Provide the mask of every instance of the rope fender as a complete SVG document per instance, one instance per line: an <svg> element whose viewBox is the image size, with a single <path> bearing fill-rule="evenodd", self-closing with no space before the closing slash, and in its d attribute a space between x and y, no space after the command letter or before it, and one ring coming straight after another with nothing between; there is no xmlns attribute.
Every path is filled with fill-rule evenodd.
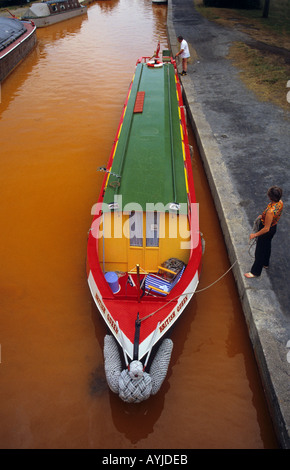
<svg viewBox="0 0 290 470"><path fill-rule="evenodd" d="M108 385L111 391L118 394L123 401L129 403L138 403L147 399L158 392L165 378L167 373L173 347L173 341L167 338L163 340L152 362L149 373L145 372L141 361L134 360L130 364L127 369L122 370L117 343L112 335L106 335L104 339L104 353L105 373Z"/></svg>

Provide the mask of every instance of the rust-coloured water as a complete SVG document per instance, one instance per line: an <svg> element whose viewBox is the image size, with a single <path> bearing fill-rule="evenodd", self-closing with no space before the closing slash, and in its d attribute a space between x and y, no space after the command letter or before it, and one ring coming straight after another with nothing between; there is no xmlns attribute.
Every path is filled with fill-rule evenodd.
<svg viewBox="0 0 290 470"><path fill-rule="evenodd" d="M179 449L206 448L275 448L276 443L232 275L228 275L211 288L197 294L173 332L174 350L167 377L160 392L149 400L138 405L125 404L109 391L104 377L102 348L105 328L92 301L86 280L85 264L87 235L91 220L90 210L96 200L103 175L95 170L106 163L137 57L152 54L160 36L162 46L166 46L166 6L152 5L151 0L107 0L91 4L87 15L38 31L38 47L2 85L0 115L1 163L0 298L1 306L0 329L1 356L0 373L0 448L115 448ZM207 241L200 289L210 284L226 271L229 265L223 239L200 162L195 151L194 175L200 208L201 228Z"/></svg>

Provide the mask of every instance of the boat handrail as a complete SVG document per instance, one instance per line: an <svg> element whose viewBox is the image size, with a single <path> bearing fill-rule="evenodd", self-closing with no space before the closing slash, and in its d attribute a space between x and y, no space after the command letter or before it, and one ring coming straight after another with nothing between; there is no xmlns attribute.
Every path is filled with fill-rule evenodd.
<svg viewBox="0 0 290 470"><path fill-rule="evenodd" d="M120 164L118 172L118 174L122 176L122 172L124 163L125 155L127 150L129 139L131 132L133 117L134 113L132 112L131 114L128 132L127 131L126 139L122 155L120 160ZM140 74L138 78L137 86L136 91L136 96L138 91L139 90L141 78L143 71L143 67L141 63L141 69ZM117 185L114 189L114 193L116 194L120 185Z"/></svg>
<svg viewBox="0 0 290 470"><path fill-rule="evenodd" d="M170 127L169 125L170 133L170 137L171 155L172 175L173 188L174 202L177 202L176 187L175 178L175 174L174 153L173 139L172 118L171 97L170 75L170 69L171 68L167 67L167 71L168 91L168 95L169 115L169 119Z"/></svg>

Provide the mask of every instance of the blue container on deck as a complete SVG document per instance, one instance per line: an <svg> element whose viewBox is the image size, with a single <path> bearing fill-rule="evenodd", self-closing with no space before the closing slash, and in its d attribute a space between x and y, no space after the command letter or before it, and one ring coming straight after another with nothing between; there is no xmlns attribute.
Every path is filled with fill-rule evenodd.
<svg viewBox="0 0 290 470"><path fill-rule="evenodd" d="M105 274L105 278L109 285L113 293L117 293L119 290L119 286L118 277L116 273L114 272L108 272Z"/></svg>

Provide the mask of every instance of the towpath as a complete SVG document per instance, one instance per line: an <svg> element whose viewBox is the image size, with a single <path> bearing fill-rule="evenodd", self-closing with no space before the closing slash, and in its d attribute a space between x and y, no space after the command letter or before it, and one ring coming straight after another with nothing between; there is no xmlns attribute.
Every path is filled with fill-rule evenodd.
<svg viewBox="0 0 290 470"><path fill-rule="evenodd" d="M289 235L290 231L289 205L290 201L290 102L288 112L270 103L261 101L240 81L239 72L226 57L234 41L251 42L251 38L243 32L221 26L202 17L196 10L192 0L168 0L168 32L170 45L174 54L179 50L178 35L182 35L188 41L192 55L188 68L188 75L181 78L189 114L216 206L241 300L258 365L270 405L270 410L281 447L290 449L290 292L288 278L290 267ZM255 217L262 212L267 204L267 189L274 184L283 188L284 212L272 245L271 267L268 272L263 272L260 278L248 280L243 276L250 268L253 261L248 252L248 239ZM287 83L285 83L285 102L287 95ZM214 235L205 233L205 238Z"/></svg>

